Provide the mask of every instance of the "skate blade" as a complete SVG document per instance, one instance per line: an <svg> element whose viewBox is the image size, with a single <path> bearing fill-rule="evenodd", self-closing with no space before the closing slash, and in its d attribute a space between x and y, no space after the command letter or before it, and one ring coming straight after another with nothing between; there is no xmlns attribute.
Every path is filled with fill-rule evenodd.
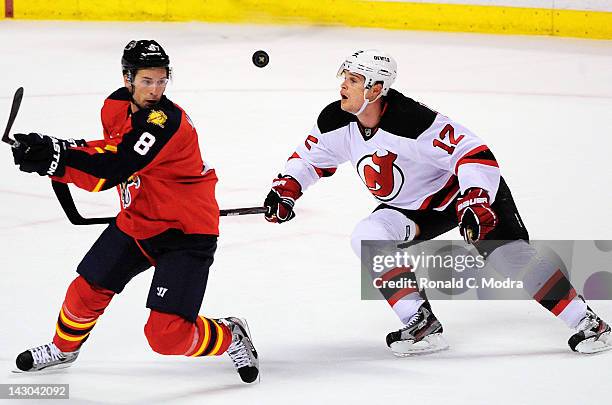
<svg viewBox="0 0 612 405"><path fill-rule="evenodd" d="M394 355L400 357L407 357L415 355L427 354L442 351L447 349L450 347L448 343L440 333L427 336L418 342L414 343L410 341L401 341L392 343L390 348Z"/></svg>
<svg viewBox="0 0 612 405"><path fill-rule="evenodd" d="M612 349L612 340L609 332L601 336L596 340L588 339L581 342L576 346L576 351L582 354L592 354L601 352L606 351Z"/></svg>
<svg viewBox="0 0 612 405"><path fill-rule="evenodd" d="M11 370L12 373L19 374L49 374L54 372L60 370L71 367L72 366L74 362L70 362L72 363L63 364L59 364L54 366L50 366L39 370L26 370L28 371L21 370L17 368Z"/></svg>

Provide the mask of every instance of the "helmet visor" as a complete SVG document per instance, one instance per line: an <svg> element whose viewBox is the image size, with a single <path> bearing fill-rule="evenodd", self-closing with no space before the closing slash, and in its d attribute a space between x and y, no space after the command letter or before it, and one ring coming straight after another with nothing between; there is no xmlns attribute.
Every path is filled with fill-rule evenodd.
<svg viewBox="0 0 612 405"><path fill-rule="evenodd" d="M337 78L341 78L344 76L344 72L345 70L349 70L350 72L350 67L351 63L348 61L344 61L340 66L337 72L336 76Z"/></svg>

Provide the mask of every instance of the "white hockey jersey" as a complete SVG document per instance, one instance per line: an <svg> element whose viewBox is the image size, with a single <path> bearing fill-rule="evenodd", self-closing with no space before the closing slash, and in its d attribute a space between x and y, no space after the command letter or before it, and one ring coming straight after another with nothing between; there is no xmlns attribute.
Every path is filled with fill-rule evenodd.
<svg viewBox="0 0 612 405"><path fill-rule="evenodd" d="M493 202L501 179L499 167L492 153L483 141L463 126L392 89L388 93L382 117L377 128L363 128L355 116L342 110L339 101L329 104L321 113L312 131L287 162L284 174L292 176L300 183L303 191L322 177L331 176L342 162L350 161L367 188L378 201L395 207L413 210L444 210L459 193L471 187L479 187L488 191Z"/></svg>

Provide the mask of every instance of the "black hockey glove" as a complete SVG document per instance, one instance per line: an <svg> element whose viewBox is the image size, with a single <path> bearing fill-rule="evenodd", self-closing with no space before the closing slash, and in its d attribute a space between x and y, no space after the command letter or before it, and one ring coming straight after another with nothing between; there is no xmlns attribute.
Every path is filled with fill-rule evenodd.
<svg viewBox="0 0 612 405"><path fill-rule="evenodd" d="M12 149L15 164L19 166L20 170L29 173L35 172L42 176L62 176L65 172L65 159L66 151L69 147L86 146L85 140L64 140L36 133L31 133L27 134L15 134L14 138L20 144Z"/></svg>

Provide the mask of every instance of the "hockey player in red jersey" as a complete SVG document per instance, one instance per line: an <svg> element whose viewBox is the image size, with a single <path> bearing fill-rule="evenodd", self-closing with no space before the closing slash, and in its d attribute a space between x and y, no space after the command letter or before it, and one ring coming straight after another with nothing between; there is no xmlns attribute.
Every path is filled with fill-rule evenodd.
<svg viewBox="0 0 612 405"><path fill-rule="evenodd" d="M462 236L484 253L496 270L511 278L519 277L528 264L537 263L523 278L523 285L533 298L577 332L567 342L573 351L589 353L612 348L609 326L592 311L561 271L546 260L540 259L532 246L509 189L500 173L498 163L488 146L467 128L392 89L397 70L396 63L390 55L376 49L355 52L343 62L337 74L343 79L340 89L340 99L324 108L311 132L290 157L281 176L275 179L264 203L269 210L265 217L269 222L282 223L295 217L294 204L305 190L321 178L331 176L342 162L350 161L366 186L380 204L370 215L357 224L351 238L353 250L361 257L361 240L398 240L407 242L432 239L458 226ZM395 354L404 355L437 351L449 347L442 336L443 327L433 313L429 301L415 288L384 288L381 292L405 326L387 336L387 344ZM381 277L391 281L414 276L408 268L396 268Z"/></svg>
<svg viewBox="0 0 612 405"><path fill-rule="evenodd" d="M122 210L90 249L77 268L78 276L69 286L59 314L52 342L24 351L16 359L18 369L28 372L69 366L75 361L83 344L115 294L119 294L133 277L154 265L155 270L146 305L151 310L144 332L151 348L160 354L198 357L229 354L243 381L251 383L258 379L258 360L245 321L234 317L212 319L198 314L203 298L218 236L219 210L215 196L216 174L201 158L197 132L187 114L163 95L171 73L168 55L155 40L130 41L123 51L122 64L124 85L105 100L101 113L104 139L96 141L64 140L35 133L14 135L18 145L13 151L15 162L24 172L34 172L94 192L117 187Z"/></svg>

